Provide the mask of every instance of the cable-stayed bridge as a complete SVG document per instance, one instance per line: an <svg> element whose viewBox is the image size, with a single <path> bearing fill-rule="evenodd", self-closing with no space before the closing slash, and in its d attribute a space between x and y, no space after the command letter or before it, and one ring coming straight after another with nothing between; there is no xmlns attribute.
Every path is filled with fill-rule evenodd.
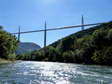
<svg viewBox="0 0 112 84"><path fill-rule="evenodd" d="M105 23L106 22L96 23L88 24L84 24L84 19L82 15L81 24L79 25L66 26L62 27L52 28L48 29L47 27L47 23L45 21L44 27L45 29L36 30L32 31L23 31L25 32L21 31L20 26L18 32L14 33L10 33L15 35L16 33L18 36L18 41L20 41L20 38L21 34L25 34L39 32L44 32L44 49L46 47L47 37L47 31L51 31L62 30L66 29L79 28L81 27L81 30L84 30L86 28L84 27L95 26Z"/></svg>

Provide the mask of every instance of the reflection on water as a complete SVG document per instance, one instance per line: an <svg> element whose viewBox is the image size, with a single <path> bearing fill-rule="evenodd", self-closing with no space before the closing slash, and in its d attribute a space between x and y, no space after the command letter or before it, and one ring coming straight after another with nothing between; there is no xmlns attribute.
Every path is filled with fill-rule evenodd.
<svg viewBox="0 0 112 84"><path fill-rule="evenodd" d="M108 84L112 83L112 69L111 67L101 66L96 66L90 65L92 66L87 65L69 64L61 63L43 62L39 62L21 61L17 61L17 62L9 64L0 65L0 84L104 84L104 83Z"/></svg>

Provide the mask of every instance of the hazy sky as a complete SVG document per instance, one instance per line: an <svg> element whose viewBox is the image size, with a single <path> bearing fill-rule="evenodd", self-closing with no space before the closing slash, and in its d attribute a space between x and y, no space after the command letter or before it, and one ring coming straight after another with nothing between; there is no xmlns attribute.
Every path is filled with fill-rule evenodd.
<svg viewBox="0 0 112 84"><path fill-rule="evenodd" d="M45 28L44 27L44 22L46 19L47 23L47 27L50 28L65 26L80 24L81 20L81 15L84 15L85 19L85 23L93 23L111 21L112 19L112 0L0 0L0 25L4 26L4 29L10 32L16 32L18 31L18 27L20 24L21 28L21 31L36 30ZM78 29L62 30L58 31L48 32L47 41L48 39L47 44L49 44L59 39L75 32L80 30L80 28ZM34 42L40 45L41 46L43 46L43 33L36 33L32 34L25 34L21 36L21 41L24 42Z"/></svg>

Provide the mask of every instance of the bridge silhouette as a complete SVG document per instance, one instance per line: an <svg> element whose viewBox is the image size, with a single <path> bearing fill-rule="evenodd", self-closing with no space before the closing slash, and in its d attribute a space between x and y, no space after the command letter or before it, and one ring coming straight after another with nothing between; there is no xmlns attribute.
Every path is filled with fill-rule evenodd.
<svg viewBox="0 0 112 84"><path fill-rule="evenodd" d="M44 32L44 48L46 48L47 36L47 31L53 31L67 29L76 28L80 28L80 26L82 31L83 29L84 31L85 27L92 26L96 26L107 22L96 23L90 24L84 24L84 20L83 15L81 19L81 24L79 25L75 25L69 26L59 27L55 28L47 29L47 25L46 20L44 26L45 29L38 30L30 31L26 31L22 32L20 28L20 25L18 31L19 32L13 33L10 34L16 35L17 33L18 37L18 41L20 42L20 38L21 34L25 34L39 32Z"/></svg>

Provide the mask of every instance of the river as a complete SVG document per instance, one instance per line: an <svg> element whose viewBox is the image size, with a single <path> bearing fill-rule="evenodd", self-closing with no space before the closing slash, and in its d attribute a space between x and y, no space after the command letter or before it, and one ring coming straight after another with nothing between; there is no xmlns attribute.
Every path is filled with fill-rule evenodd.
<svg viewBox="0 0 112 84"><path fill-rule="evenodd" d="M0 67L0 84L112 84L112 67L102 66L89 65L71 64L61 63L45 62L41 62L23 61L18 61L13 63L7 64L1 64Z"/></svg>

